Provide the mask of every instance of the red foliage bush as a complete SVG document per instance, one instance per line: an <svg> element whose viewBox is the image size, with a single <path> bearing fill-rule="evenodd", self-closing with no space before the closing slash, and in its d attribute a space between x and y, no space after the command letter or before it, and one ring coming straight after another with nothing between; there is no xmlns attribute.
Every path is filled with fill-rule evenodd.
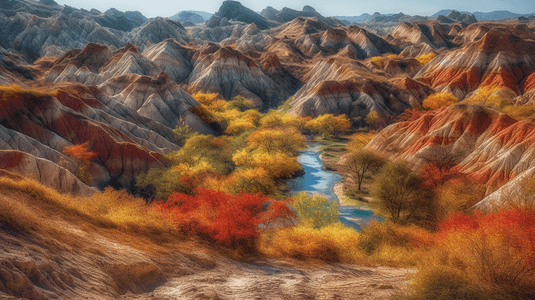
<svg viewBox="0 0 535 300"><path fill-rule="evenodd" d="M472 216L457 214L450 217L440 224L437 236L439 247L448 253L447 257L449 262L449 266L461 270L467 277L477 281L483 286L494 293L508 294L516 299L524 298L528 295L535 296L535 208L514 208L513 209L496 212L488 214L476 213Z"/></svg>
<svg viewBox="0 0 535 300"><path fill-rule="evenodd" d="M81 162L89 164L89 162L93 160L97 155L97 153L88 151L88 144L86 141L86 143L75 145L69 146L64 148L63 153L72 158Z"/></svg>
<svg viewBox="0 0 535 300"><path fill-rule="evenodd" d="M190 195L175 193L170 195L167 202L153 203L154 209L169 217L174 222L187 234L201 236L219 244L236 248L241 247L248 249L254 249L255 240L260 236L259 224L271 224L278 220L296 218L285 201L278 201L260 195L240 194L235 196L208 189L198 189L196 195Z"/></svg>

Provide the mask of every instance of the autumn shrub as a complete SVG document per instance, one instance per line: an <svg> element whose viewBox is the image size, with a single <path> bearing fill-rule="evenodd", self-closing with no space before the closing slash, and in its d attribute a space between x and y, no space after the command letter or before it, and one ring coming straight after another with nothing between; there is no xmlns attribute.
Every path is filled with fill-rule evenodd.
<svg viewBox="0 0 535 300"><path fill-rule="evenodd" d="M260 239L259 246L259 250L262 254L273 257L290 258L305 260L319 260L331 262L357 263L365 261L364 256L358 248L359 233L352 229L338 223L326 226L319 229L315 229L307 226L299 226L277 230L272 232L263 234Z"/></svg>
<svg viewBox="0 0 535 300"><path fill-rule="evenodd" d="M456 97L451 93L436 93L429 96L425 99L423 101L422 105L425 109L429 109L432 110L440 108L440 107L449 106L458 102L459 101L457 97Z"/></svg>
<svg viewBox="0 0 535 300"><path fill-rule="evenodd" d="M419 261L419 257L433 246L434 242L434 238L433 234L426 230L413 225L402 225L389 222L382 223L375 221L364 227L359 236L358 249L366 255L372 261L379 263L395 266L413 266Z"/></svg>
<svg viewBox="0 0 535 300"><path fill-rule="evenodd" d="M242 167L244 168L239 168L228 177L224 183L224 190L229 193L233 194L246 193L258 193L275 197L279 197L281 192L280 183L270 175L268 171L261 167Z"/></svg>
<svg viewBox="0 0 535 300"><path fill-rule="evenodd" d="M307 127L314 132L321 134L323 137L328 138L335 137L349 130L351 126L351 124L349 120L345 114L341 115L335 116L331 114L325 114L317 117L307 122Z"/></svg>
<svg viewBox="0 0 535 300"><path fill-rule="evenodd" d="M376 111L372 111L366 115L365 120L366 124L370 125L375 127L379 120L379 117L377 112Z"/></svg>
<svg viewBox="0 0 535 300"><path fill-rule="evenodd" d="M470 98L464 100L464 102L477 104L481 104L487 107L501 109L507 106L512 105L512 100L517 96L515 92L509 88L491 86L480 87Z"/></svg>
<svg viewBox="0 0 535 300"><path fill-rule="evenodd" d="M68 146L64 148L62 152L66 155L70 157L79 163L78 171L77 176L80 180L88 185L92 184L93 180L90 169L91 169L92 160L97 157L97 153L89 151L89 145L87 142L82 144Z"/></svg>
<svg viewBox="0 0 535 300"><path fill-rule="evenodd" d="M523 119L530 118L535 116L535 104L529 104L525 105L513 105L505 106L502 110L503 112L517 120Z"/></svg>
<svg viewBox="0 0 535 300"><path fill-rule="evenodd" d="M153 204L153 208L177 224L185 233L195 236L200 236L221 245L234 248L240 248L251 251L255 249L255 242L260 234L259 225L265 222L271 222L268 218L285 216L289 218L294 217L287 205L278 205L274 207L280 212L266 211L262 210L264 206L269 206L270 202L277 201L264 196L247 194L231 195L225 193L207 189L198 189L195 195L173 193L166 202L158 202Z"/></svg>
<svg viewBox="0 0 535 300"><path fill-rule="evenodd" d="M203 121L208 124L214 123L216 120L212 115L212 114L207 107L201 104L201 105L194 106L190 109L193 114Z"/></svg>
<svg viewBox="0 0 535 300"><path fill-rule="evenodd" d="M295 211L300 224L303 226L318 229L332 224L336 224L340 222L338 217L339 213L337 203L317 194L312 196L304 192L302 192L293 196L294 201L292 207Z"/></svg>
<svg viewBox="0 0 535 300"><path fill-rule="evenodd" d="M244 112L251 109L255 109L255 106L245 98L240 96L235 96L232 100L228 102L225 108L229 110L236 109L237 109L242 112Z"/></svg>
<svg viewBox="0 0 535 300"><path fill-rule="evenodd" d="M435 188L436 216L436 220L440 221L455 213L469 213L473 206L484 198L486 190L486 187L483 185L463 177L458 180L451 180L446 182L442 185Z"/></svg>
<svg viewBox="0 0 535 300"><path fill-rule="evenodd" d="M345 148L349 151L355 151L364 148L376 135L376 134L368 132L361 132L353 134L350 138L350 140Z"/></svg>
<svg viewBox="0 0 535 300"><path fill-rule="evenodd" d="M377 56L376 57L372 57L371 62L376 65L378 68L383 69L385 65L385 59L383 57Z"/></svg>
<svg viewBox="0 0 535 300"><path fill-rule="evenodd" d="M437 56L434 52L431 52L427 54L423 54L416 57L416 60L420 62L422 65L426 65L433 59Z"/></svg>
<svg viewBox="0 0 535 300"><path fill-rule="evenodd" d="M0 100L5 101L11 99L13 99L14 96L19 95L27 94L36 97L40 97L49 96L53 94L48 92L47 92L37 89L29 89L23 88L18 85L14 83L15 84L13 84L9 86L0 86Z"/></svg>
<svg viewBox="0 0 535 300"><path fill-rule="evenodd" d="M252 150L258 150L269 154L280 153L285 153L289 155L296 155L298 150L305 148L305 139L297 129L293 128L263 128L251 133L247 139L247 149Z"/></svg>
<svg viewBox="0 0 535 300"><path fill-rule="evenodd" d="M247 110L239 115L232 119L227 121L228 124L225 133L229 134L238 135L243 133L247 131L256 129L259 125L259 121L262 116L258 111L254 110Z"/></svg>
<svg viewBox="0 0 535 300"><path fill-rule="evenodd" d="M227 103L227 101L218 98L218 94L216 93L209 93L211 94L203 93L196 93L191 96L194 98L200 103L206 107L207 107L209 111L221 111Z"/></svg>
<svg viewBox="0 0 535 300"><path fill-rule="evenodd" d="M172 228L171 224L150 208L146 203L144 199L135 197L129 194L124 190L116 190L108 186L104 191L97 193L90 197L71 206L77 210L89 216L94 216L105 222L109 222L122 230L140 232L167 231Z"/></svg>
<svg viewBox="0 0 535 300"><path fill-rule="evenodd" d="M487 214L477 213L473 215L457 214L442 222L437 236L435 249L427 256L423 258L414 282L412 299L533 299L535 295L535 210L523 210L515 208Z"/></svg>

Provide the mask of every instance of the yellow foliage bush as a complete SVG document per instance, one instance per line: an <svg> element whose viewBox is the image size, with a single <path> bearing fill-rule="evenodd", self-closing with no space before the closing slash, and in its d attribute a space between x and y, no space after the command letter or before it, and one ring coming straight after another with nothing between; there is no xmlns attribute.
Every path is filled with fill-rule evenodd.
<svg viewBox="0 0 535 300"><path fill-rule="evenodd" d="M433 59L437 56L434 52L431 52L427 54L423 54L421 55L416 57L416 61L417 59L422 65L426 65Z"/></svg>
<svg viewBox="0 0 535 300"><path fill-rule="evenodd" d="M369 259L375 262L395 266L413 266L420 260L420 256L430 250L434 243L434 236L429 232L416 226L404 226L388 222L385 223L373 222L361 230L358 245L360 250L367 255Z"/></svg>
<svg viewBox="0 0 535 300"><path fill-rule="evenodd" d="M359 233L352 229L339 224L334 224L319 229L303 226L299 226L267 232L261 236L259 244L259 251L265 255L273 257L289 257L306 260L312 259L333 262L353 263L364 262L366 258L358 248Z"/></svg>
<svg viewBox="0 0 535 300"><path fill-rule="evenodd" d="M487 107L501 109L507 106L512 105L512 100L517 96L515 92L509 88L486 86L478 89L473 96L468 99L464 100L464 102L476 104L481 104Z"/></svg>
<svg viewBox="0 0 535 300"><path fill-rule="evenodd" d="M388 55L387 58L391 60L393 60L399 58L399 55L395 54L390 54L392 55Z"/></svg>
<svg viewBox="0 0 535 300"><path fill-rule="evenodd" d="M349 143L345 146L348 151L353 151L361 149L365 147L365 146L377 135L369 132L366 132L362 133L356 133L351 136L350 139Z"/></svg>
<svg viewBox="0 0 535 300"><path fill-rule="evenodd" d="M440 108L440 107L449 106L458 102L459 101L457 97L456 97L451 93L436 93L429 96L425 99L424 100L422 104L425 109L430 109L432 110Z"/></svg>
<svg viewBox="0 0 535 300"><path fill-rule="evenodd" d="M512 117L515 119L519 120L534 117L535 115L535 104L531 104L529 105L513 105L505 106L502 110L503 112Z"/></svg>
<svg viewBox="0 0 535 300"><path fill-rule="evenodd" d="M371 62L376 65L378 68L383 69L385 65L385 59L383 57L377 56L376 57L372 57Z"/></svg>
<svg viewBox="0 0 535 300"><path fill-rule="evenodd" d="M30 94L33 96L37 97L50 96L54 93L46 92L36 89L25 89L14 83L15 84L13 84L9 86L0 86L0 99L3 100L7 100L18 94Z"/></svg>
<svg viewBox="0 0 535 300"><path fill-rule="evenodd" d="M218 100L218 94L216 93L196 93L191 96L195 99L200 103L204 105L209 106L211 105Z"/></svg>
<svg viewBox="0 0 535 300"><path fill-rule="evenodd" d="M307 122L306 125L312 131L320 133L324 137L329 137L336 136L340 134L349 130L351 126L351 124L348 118L345 114L335 116L332 114L325 114L317 117Z"/></svg>

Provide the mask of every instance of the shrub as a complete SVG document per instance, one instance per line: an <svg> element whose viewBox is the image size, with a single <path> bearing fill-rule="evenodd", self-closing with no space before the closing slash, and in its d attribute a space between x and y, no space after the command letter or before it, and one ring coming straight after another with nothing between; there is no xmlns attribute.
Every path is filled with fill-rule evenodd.
<svg viewBox="0 0 535 300"><path fill-rule="evenodd" d="M416 61L417 59L422 65L426 65L433 59L437 56L434 52L431 52L427 54L423 54L416 57Z"/></svg>
<svg viewBox="0 0 535 300"><path fill-rule="evenodd" d="M419 268L413 288L415 299L430 299L431 295L455 295L457 299L532 299L535 295L535 210L512 209L484 215L479 212L472 216L459 214L452 216L443 222L437 235L437 247L424 261ZM439 284L439 279L447 279L443 285ZM491 297L484 298L480 295L486 295ZM439 299L447 299L443 296Z"/></svg>
<svg viewBox="0 0 535 300"><path fill-rule="evenodd" d="M314 229L310 227L302 226L277 230L268 234L263 234L259 242L259 251L263 254L269 256L286 258L288 257L305 260L313 259L334 262L355 263L364 261L364 257L357 247L358 243L359 235L355 230L346 227L340 224L332 224L318 229Z"/></svg>
<svg viewBox="0 0 535 300"><path fill-rule="evenodd" d="M286 205L277 205L272 207L280 212L263 213L262 207L276 200L258 195L244 194L234 196L208 189L198 189L196 195L190 195L173 193L166 202L153 203L154 209L171 219L175 223L186 233L190 235L197 235L208 239L218 244L235 248L242 248L246 250L254 250L255 241L260 235L259 225L264 222L273 222L265 218L286 216L287 217L294 217Z"/></svg>
<svg viewBox="0 0 535 300"><path fill-rule="evenodd" d="M429 96L425 99L424 99L422 104L425 109L430 109L432 110L440 108L440 107L449 106L458 102L459 101L457 97L456 97L451 93L437 93Z"/></svg>
<svg viewBox="0 0 535 300"><path fill-rule="evenodd" d="M481 104L487 107L501 109L512 104L512 100L517 96L515 92L508 88L499 87L491 86L486 86L478 89L473 96L468 99L464 100L464 102L477 104Z"/></svg>
<svg viewBox="0 0 535 300"><path fill-rule="evenodd" d="M79 164L77 176L81 181L88 185L92 185L93 179L90 171L92 160L97 157L97 153L88 151L89 145L87 142L82 144L77 145L73 145L65 147L62 152L66 155L76 160Z"/></svg>
<svg viewBox="0 0 535 300"><path fill-rule="evenodd" d="M323 137L329 138L340 135L340 134L349 130L351 126L351 124L349 120L345 114L341 115L335 116L331 114L325 114L317 117L307 122L307 127L313 131L322 134Z"/></svg>
<svg viewBox="0 0 535 300"><path fill-rule="evenodd" d="M372 133L366 132L364 133L357 133L353 134L350 138L350 140L346 147L347 151L355 151L364 148L376 135Z"/></svg>
<svg viewBox="0 0 535 300"><path fill-rule="evenodd" d="M243 97L239 96L235 96L232 100L228 102L225 108L228 110L237 109L242 112L255 108L253 104Z"/></svg>
<svg viewBox="0 0 535 300"><path fill-rule="evenodd" d="M358 245L358 249L374 261L396 266L406 266L415 265L419 260L421 254L429 250L434 244L434 238L431 233L423 229L413 225L409 226L404 226L388 222L385 223L373 222L364 227L359 236Z"/></svg>
<svg viewBox="0 0 535 300"><path fill-rule="evenodd" d="M512 117L518 120L528 118L535 116L535 104L529 104L525 105L513 105L505 106L502 110L503 112Z"/></svg>
<svg viewBox="0 0 535 300"><path fill-rule="evenodd" d="M376 65L378 68L383 69L385 65L385 59L382 57L378 56L376 57L372 57L371 62Z"/></svg>
<svg viewBox="0 0 535 300"><path fill-rule="evenodd" d="M310 196L304 192L294 195L294 201L292 206L296 213L299 221L301 225L317 229L340 222L338 216L339 214L337 202L332 202L324 197L319 195Z"/></svg>
<svg viewBox="0 0 535 300"><path fill-rule="evenodd" d="M379 119L378 113L376 111L372 111L366 115L365 122L370 125L375 126Z"/></svg>
<svg viewBox="0 0 535 300"><path fill-rule="evenodd" d="M305 139L297 129L291 127L289 128L264 128L251 133L247 139L247 148L251 150L255 150L271 154L283 153L290 155L296 155L298 150L305 148Z"/></svg>

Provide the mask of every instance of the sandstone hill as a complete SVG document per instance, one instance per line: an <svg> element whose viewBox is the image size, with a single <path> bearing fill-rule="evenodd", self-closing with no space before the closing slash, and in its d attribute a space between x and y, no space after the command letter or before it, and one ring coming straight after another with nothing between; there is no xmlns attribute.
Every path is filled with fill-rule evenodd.
<svg viewBox="0 0 535 300"><path fill-rule="evenodd" d="M181 119L197 132L217 135L220 126L209 124L193 113L198 104L190 94L198 92L218 93L224 100L242 96L263 111L276 108L291 97L289 114L315 116L328 113L348 115L354 126L366 125L364 119L371 112L377 112L382 125L392 122L407 109L420 108L425 97L438 92L452 92L461 100L473 96L480 87L502 87L510 89L514 95L512 103L529 106L535 99L534 66L535 43L534 26L527 22L477 22L464 13L448 12L439 20L401 14L385 15L376 14L360 25L345 25L336 19L325 17L308 5L300 11L285 8L278 10L268 6L260 15L235 1L225 1L217 13L205 24L185 29L180 22L165 18L148 19L135 12L85 10L58 5L52 1L33 4L25 0L12 0L0 9L0 84L7 86L16 84L25 90L16 95L23 101L9 110L16 118L7 114L0 124L5 128L4 150L24 152L24 161L49 160L55 177L70 178L77 170L77 163L60 152L67 146L87 142L99 156L92 170L94 188L107 186L130 187L136 175L153 166L163 166L161 155L180 148L180 139L171 132ZM466 160L462 166L484 182L497 187L519 174L493 167L488 175L478 168L475 161ZM66 178L59 188L66 191L90 193L90 187ZM22 175L39 164L31 162L6 171ZM28 92L33 89L46 92L41 105L35 106L36 96ZM454 120L472 109L458 109L442 119ZM403 151L392 156L412 160L417 166L417 159ZM403 134L389 127L382 136ZM380 23L388 32L366 29ZM428 62L420 58L427 55L436 57ZM382 146L376 141L373 147L383 151ZM487 115L495 114L488 109L482 109Z"/></svg>
<svg viewBox="0 0 535 300"><path fill-rule="evenodd" d="M508 27L493 27L479 39L459 49L439 55L415 76L415 79L430 85L437 91L444 92L451 92L460 99L464 99L467 95L481 87L488 86L511 88L518 96L528 92L533 88L533 75L535 63L532 58L535 52L535 41L517 36ZM534 36L528 30L527 34Z"/></svg>
<svg viewBox="0 0 535 300"><path fill-rule="evenodd" d="M379 135L370 142L367 147L384 153L394 160L400 159L409 161L414 169L418 169L431 159L450 159L460 171L468 175L472 179L488 186L488 193L492 192L506 183L514 184L512 179L525 177L534 173L534 150L532 136L535 129L535 125L531 119L519 121L495 110L476 105L458 104L441 109L429 112L416 119L394 124L381 131ZM478 205L482 209L489 209L498 204L499 198L495 196Z"/></svg>

